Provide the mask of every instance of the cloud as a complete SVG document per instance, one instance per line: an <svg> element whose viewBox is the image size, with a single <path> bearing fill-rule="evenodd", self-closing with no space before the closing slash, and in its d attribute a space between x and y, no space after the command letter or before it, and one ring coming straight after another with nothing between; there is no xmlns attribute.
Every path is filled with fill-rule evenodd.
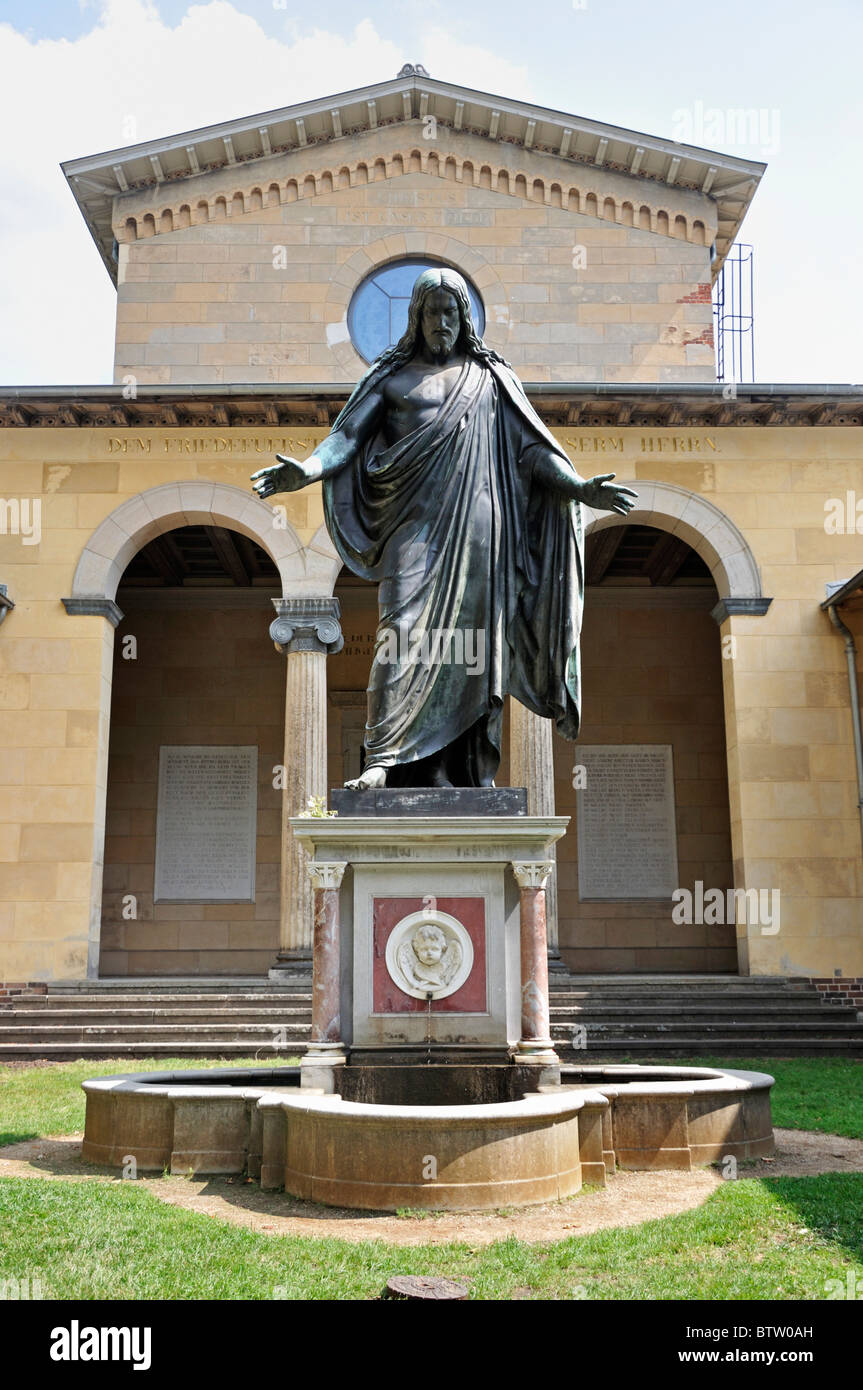
<svg viewBox="0 0 863 1390"><path fill-rule="evenodd" d="M361 18L350 33L332 33L322 26L302 33L286 24L287 38L276 38L226 0L191 5L177 25L168 25L150 0L102 0L90 31L74 41L35 39L0 23L0 123L11 135L0 151L0 257L0 312L5 331L0 342L0 380L6 384L110 382L116 295L59 168L59 162L393 78L406 59L403 49L380 34L371 18ZM430 28L411 48L437 77L502 92L518 91L527 85L523 70L477 46L459 43L438 28Z"/></svg>

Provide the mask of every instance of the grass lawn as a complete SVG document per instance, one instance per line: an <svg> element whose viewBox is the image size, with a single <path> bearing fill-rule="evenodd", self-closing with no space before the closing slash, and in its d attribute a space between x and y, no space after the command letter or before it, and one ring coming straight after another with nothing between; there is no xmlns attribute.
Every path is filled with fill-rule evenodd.
<svg viewBox="0 0 863 1390"><path fill-rule="evenodd" d="M845 1280L850 1267L863 1283L863 1174L847 1173L803 1178L747 1179L745 1166L738 1180L722 1184L700 1208L680 1215L542 1245L511 1239L475 1249L466 1244L393 1247L381 1241L361 1242L263 1235L202 1214L168 1206L142 1187L108 1178L104 1180L0 1179L0 1279L39 1275L45 1299L376 1299L388 1277L396 1273L440 1274L469 1280L474 1299L823 1300L829 1279ZM149 1061L85 1061L19 1069L0 1066L0 1143L84 1129L84 1097L79 1084L85 1077L127 1070L186 1069L201 1065L197 1058ZM830 1059L733 1060L733 1068L765 1070L776 1076L772 1110L777 1126L863 1136L863 1062ZM693 1058L692 1063L722 1064L722 1058ZM237 1059L225 1065L254 1065L254 1059Z"/></svg>
<svg viewBox="0 0 863 1390"><path fill-rule="evenodd" d="M336 1240L261 1235L204 1215L170 1207L131 1182L0 1179L0 1217L3 1233L0 1278L39 1273L44 1297L58 1299L365 1299L377 1297L389 1276L400 1272L469 1279L473 1298L660 1300L825 1299L828 1279L846 1280L849 1267L863 1280L863 1174L842 1174L815 1178L735 1181L723 1184L700 1209L677 1216L546 1245L509 1239L475 1250L464 1244L394 1247L378 1241L357 1244Z"/></svg>

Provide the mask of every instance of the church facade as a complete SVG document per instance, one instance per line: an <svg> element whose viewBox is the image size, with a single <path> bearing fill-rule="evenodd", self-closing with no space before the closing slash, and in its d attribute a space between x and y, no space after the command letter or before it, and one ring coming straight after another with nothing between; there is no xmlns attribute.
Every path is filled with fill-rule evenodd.
<svg viewBox="0 0 863 1390"><path fill-rule="evenodd" d="M307 966L312 944L310 885L286 820L361 768L366 685L378 618L374 588L344 571L326 532L319 486L260 502L248 476L282 452L305 458L323 438L367 363L401 331L407 287L423 265L449 264L466 278L483 339L510 361L542 418L583 476L610 472L640 495L629 517L586 513L583 730L574 745L512 700L506 712L500 784L527 785L530 810L572 816L558 853L550 939L554 962L580 974L711 973L806 976L822 982L863 978L863 859L856 643L862 630L856 497L863 497L863 391L846 386L732 386L715 382L711 288L764 172L761 165L443 83L408 67L392 82L70 163L64 170L118 294L113 386L0 389L0 977L6 986L84 978L252 976Z"/></svg>

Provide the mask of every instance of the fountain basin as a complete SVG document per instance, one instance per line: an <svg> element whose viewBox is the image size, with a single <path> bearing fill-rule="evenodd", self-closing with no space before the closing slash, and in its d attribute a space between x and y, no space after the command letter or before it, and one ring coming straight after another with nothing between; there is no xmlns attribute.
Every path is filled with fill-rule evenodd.
<svg viewBox="0 0 863 1390"><path fill-rule="evenodd" d="M684 1169L732 1156L741 1161L773 1153L769 1092L774 1079L766 1074L706 1068L618 1066L562 1066L562 1085L506 1098L513 1086L514 1067L493 1068L467 1086L458 1066L434 1068L438 1077L418 1076L428 1069L374 1068L345 1088L370 1098L357 1100L301 1088L299 1067L124 1074L84 1081L87 1105L83 1158L90 1162L120 1168L134 1156L139 1170L203 1174L247 1173L266 1188L333 1205L372 1210L412 1207L439 1210L478 1210L552 1200L573 1194L585 1183L602 1184L615 1169ZM406 1070L423 1083L422 1104L405 1104Z"/></svg>

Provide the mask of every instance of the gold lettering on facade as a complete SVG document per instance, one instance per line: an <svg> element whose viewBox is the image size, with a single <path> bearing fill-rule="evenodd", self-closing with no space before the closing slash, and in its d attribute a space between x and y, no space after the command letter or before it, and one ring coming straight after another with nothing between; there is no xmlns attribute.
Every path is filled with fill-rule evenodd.
<svg viewBox="0 0 863 1390"><path fill-rule="evenodd" d="M108 455L161 452L167 455L182 456L199 454L257 455L268 457L278 452L302 457L311 452L319 441L308 436L244 436L234 437L214 436L165 436L154 438L112 436L105 442Z"/></svg>
<svg viewBox="0 0 863 1390"><path fill-rule="evenodd" d="M698 453L702 452L705 446L716 453L718 447L715 441L709 436L702 438L694 436L641 436L641 452L646 453L660 453L669 454Z"/></svg>
<svg viewBox="0 0 863 1390"><path fill-rule="evenodd" d="M566 440L566 444L576 452L582 453L589 452L597 453L614 452L624 453L624 441L622 436L599 436L587 437L580 436Z"/></svg>
<svg viewBox="0 0 863 1390"><path fill-rule="evenodd" d="M108 454L150 453L152 440L147 438L131 436L127 438L119 437L109 437L107 445Z"/></svg>
<svg viewBox="0 0 863 1390"><path fill-rule="evenodd" d="M321 429L315 438L311 435L279 436L177 435L156 437L130 436L108 436L105 447L108 455L151 454L157 452L172 456L207 455L259 456L268 457L278 453L287 453L298 458L308 456L327 432ZM630 445L637 444L636 452L646 454L681 455L720 451L716 441L712 436L674 435L638 435L633 431L624 435L582 435L566 437L563 442L575 454L625 454L632 451Z"/></svg>
<svg viewBox="0 0 863 1390"><path fill-rule="evenodd" d="M717 453L718 445L711 436L676 435L636 436L634 432L623 435L582 435L566 437L564 443L572 451L579 454L624 454L629 452L628 445L637 441L639 453L681 454L701 453L709 450Z"/></svg>

